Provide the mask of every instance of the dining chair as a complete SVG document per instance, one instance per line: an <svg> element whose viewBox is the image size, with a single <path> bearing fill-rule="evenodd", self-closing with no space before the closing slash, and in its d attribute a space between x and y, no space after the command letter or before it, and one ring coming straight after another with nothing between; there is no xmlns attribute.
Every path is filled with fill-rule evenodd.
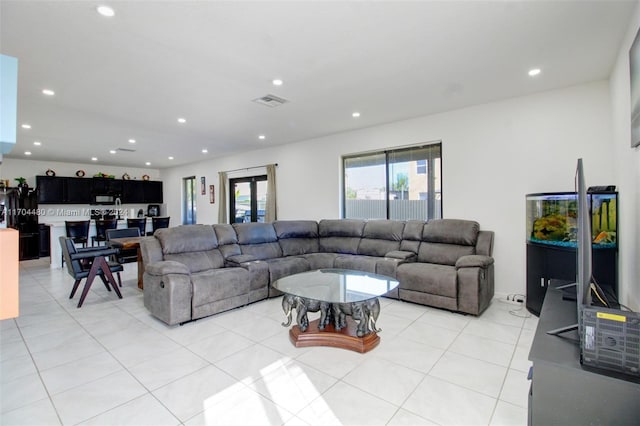
<svg viewBox="0 0 640 426"><path fill-rule="evenodd" d="M106 230L107 242L115 238L138 237L140 236L140 229L136 227L131 227L127 228ZM138 248L129 249L125 249L114 247L119 251L111 258L115 261L121 264L135 262L137 262L138 254Z"/></svg>
<svg viewBox="0 0 640 426"><path fill-rule="evenodd" d="M145 235L146 233L146 226L147 220L146 216L141 218L128 218L127 221L127 228L131 228L135 227L139 228L140 232L140 235Z"/></svg>
<svg viewBox="0 0 640 426"><path fill-rule="evenodd" d="M78 221L65 221L65 228L67 237L71 238L74 244L79 244L83 247L87 247L89 232L90 220L80 220ZM61 263L63 265L65 260L63 255Z"/></svg>
<svg viewBox="0 0 640 426"><path fill-rule="evenodd" d="M96 235L92 237L92 248L96 242L100 245L100 242L105 242L105 245L107 240L106 235L107 230L117 229L117 219L113 218L109 219L99 219L95 220L96 231Z"/></svg>
<svg viewBox="0 0 640 426"><path fill-rule="evenodd" d="M82 280L86 279L77 308L81 307L87 295L96 276L100 277L109 292L113 288L119 299L122 299L122 295L113 277L113 273L117 273L120 287L121 283L120 272L124 269L120 263L106 261L106 257L115 254L118 250L106 247L90 248L77 248L71 237L60 236L59 240L61 247L63 256L66 260L67 266L67 271L75 280L69 299L73 298Z"/></svg>
<svg viewBox="0 0 640 426"><path fill-rule="evenodd" d="M152 231L151 233L147 233L147 235L153 235L157 229L164 228L168 228L169 226L170 221L170 217L152 217Z"/></svg>

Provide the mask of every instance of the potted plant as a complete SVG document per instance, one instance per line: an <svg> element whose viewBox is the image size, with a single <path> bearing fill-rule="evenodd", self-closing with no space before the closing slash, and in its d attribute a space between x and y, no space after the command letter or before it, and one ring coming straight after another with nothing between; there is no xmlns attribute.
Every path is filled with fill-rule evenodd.
<svg viewBox="0 0 640 426"><path fill-rule="evenodd" d="M18 181L18 187L28 187L28 183L26 182L26 178L22 177L15 178L16 181Z"/></svg>

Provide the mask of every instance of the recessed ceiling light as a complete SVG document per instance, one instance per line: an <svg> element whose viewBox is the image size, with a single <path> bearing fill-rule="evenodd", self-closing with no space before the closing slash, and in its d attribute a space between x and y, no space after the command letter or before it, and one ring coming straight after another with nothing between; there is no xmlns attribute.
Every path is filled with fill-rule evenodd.
<svg viewBox="0 0 640 426"><path fill-rule="evenodd" d="M169 156L168 158L169 160L173 160L175 158L173 156Z"/></svg>
<svg viewBox="0 0 640 426"><path fill-rule="evenodd" d="M146 167L147 166L150 166L151 164L151 162L145 162Z"/></svg>
<svg viewBox="0 0 640 426"><path fill-rule="evenodd" d="M360 117L360 113L358 112L353 112L352 115L352 117L356 118Z"/></svg>
<svg viewBox="0 0 640 426"><path fill-rule="evenodd" d="M114 9L106 5L101 5L96 8L96 9L99 14L106 17L112 17L116 14L115 13Z"/></svg>
<svg viewBox="0 0 640 426"><path fill-rule="evenodd" d="M528 75L533 77L539 75L541 73L541 69L537 68L535 68L528 71Z"/></svg>
<svg viewBox="0 0 640 426"><path fill-rule="evenodd" d="M132 144L135 144L136 142L136 140L134 139L129 139L128 142Z"/></svg>
<svg viewBox="0 0 640 426"><path fill-rule="evenodd" d="M32 155L33 154L29 151L25 151L25 153L24 154L28 156Z"/></svg>
<svg viewBox="0 0 640 426"><path fill-rule="evenodd" d="M272 84L276 86L281 86L283 84L283 80L279 79L274 79L273 81L272 79Z"/></svg>
<svg viewBox="0 0 640 426"><path fill-rule="evenodd" d="M182 124L186 123L186 119L184 118L178 118L177 121Z"/></svg>
<svg viewBox="0 0 640 426"><path fill-rule="evenodd" d="M264 135L260 135L257 137L261 140L263 140L267 137Z"/></svg>
<svg viewBox="0 0 640 426"><path fill-rule="evenodd" d="M206 154L207 152L208 154L208 149L205 148L204 150L203 148L201 152Z"/></svg>
<svg viewBox="0 0 640 426"><path fill-rule="evenodd" d="M26 123L25 123L21 125L22 128L27 129L31 129L31 125Z"/></svg>
<svg viewBox="0 0 640 426"><path fill-rule="evenodd" d="M110 150L109 153L112 154L116 154L116 150Z"/></svg>
<svg viewBox="0 0 640 426"><path fill-rule="evenodd" d="M53 90L49 89L43 89L42 92L44 95L51 96L55 95L55 92Z"/></svg>
<svg viewBox="0 0 640 426"><path fill-rule="evenodd" d="M91 161L98 161L98 158L97 157L93 157L92 156Z"/></svg>
<svg viewBox="0 0 640 426"><path fill-rule="evenodd" d="M32 143L36 146L41 146L41 142L39 141L35 141Z"/></svg>

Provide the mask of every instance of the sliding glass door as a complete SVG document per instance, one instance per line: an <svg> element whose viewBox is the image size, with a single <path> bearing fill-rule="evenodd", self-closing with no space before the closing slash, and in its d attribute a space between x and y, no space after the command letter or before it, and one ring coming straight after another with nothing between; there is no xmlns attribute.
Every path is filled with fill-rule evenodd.
<svg viewBox="0 0 640 426"><path fill-rule="evenodd" d="M182 224L196 224L196 176L190 176L192 177L183 178L183 187Z"/></svg>
<svg viewBox="0 0 640 426"><path fill-rule="evenodd" d="M238 178L229 180L230 194L230 206L229 215L232 223L257 222L264 222L267 188L267 175Z"/></svg>

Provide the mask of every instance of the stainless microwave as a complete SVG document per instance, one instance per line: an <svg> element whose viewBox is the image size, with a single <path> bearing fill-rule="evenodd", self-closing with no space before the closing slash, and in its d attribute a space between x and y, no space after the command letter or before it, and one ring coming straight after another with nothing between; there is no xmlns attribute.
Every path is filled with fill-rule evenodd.
<svg viewBox="0 0 640 426"><path fill-rule="evenodd" d="M118 196L114 194L93 194L92 196L92 200L91 204L96 205L114 205Z"/></svg>

